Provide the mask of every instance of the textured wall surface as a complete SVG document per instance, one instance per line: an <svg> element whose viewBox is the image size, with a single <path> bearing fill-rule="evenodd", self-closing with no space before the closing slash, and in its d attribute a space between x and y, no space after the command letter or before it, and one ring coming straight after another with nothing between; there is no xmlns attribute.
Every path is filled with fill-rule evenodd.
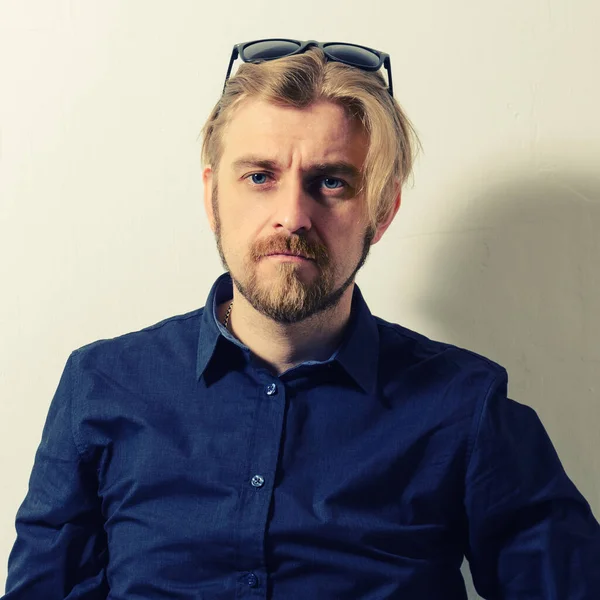
<svg viewBox="0 0 600 600"><path fill-rule="evenodd" d="M217 2L117 0L0 0L0 473L0 588L6 575L6 560L14 539L14 515L23 497L48 406L69 351L88 342L138 329L170 315L201 307L221 267L203 209L198 132L220 92L232 43L272 36L354 41L391 53L396 95L416 125L424 147L395 222L373 251L358 280L373 313L436 338L470 348L503 364L509 371L511 397L535 407L547 428L567 471L600 516L600 155L599 4L590 0L421 1L391 0L354 5L346 0L305 0L295 6L274 0Z"/></svg>

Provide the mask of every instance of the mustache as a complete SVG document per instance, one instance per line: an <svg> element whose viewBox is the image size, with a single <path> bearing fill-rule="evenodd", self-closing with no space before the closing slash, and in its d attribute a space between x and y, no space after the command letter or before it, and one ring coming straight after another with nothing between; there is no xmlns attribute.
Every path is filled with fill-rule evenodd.
<svg viewBox="0 0 600 600"><path fill-rule="evenodd" d="M305 238L297 237L274 237L259 245L255 253L257 259L274 254L285 254L303 257L309 259L321 262L327 259L328 255L327 251L322 245L310 244Z"/></svg>

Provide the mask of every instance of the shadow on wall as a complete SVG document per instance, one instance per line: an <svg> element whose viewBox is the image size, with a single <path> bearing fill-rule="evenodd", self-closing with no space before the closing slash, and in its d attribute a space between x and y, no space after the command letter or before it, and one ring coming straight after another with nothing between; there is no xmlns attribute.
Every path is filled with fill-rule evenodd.
<svg viewBox="0 0 600 600"><path fill-rule="evenodd" d="M429 284L420 309L437 327L444 339L482 354L502 364L509 371L509 395L516 400L533 407L538 413L556 447L567 473L590 503L596 517L600 520L600 408L600 173L558 172L554 171L505 180L462 198L455 206L467 207L451 215L448 231L437 236L426 266ZM469 597L476 597L467 574Z"/></svg>
<svg viewBox="0 0 600 600"><path fill-rule="evenodd" d="M439 328L445 338L482 354L504 365L509 373L509 394L515 399L537 409L557 448L566 468L600 517L600 457L595 450L600 442L600 174L552 172L512 179L495 185L459 205L468 207L453 215L447 231L433 248L426 267L431 284L420 308Z"/></svg>

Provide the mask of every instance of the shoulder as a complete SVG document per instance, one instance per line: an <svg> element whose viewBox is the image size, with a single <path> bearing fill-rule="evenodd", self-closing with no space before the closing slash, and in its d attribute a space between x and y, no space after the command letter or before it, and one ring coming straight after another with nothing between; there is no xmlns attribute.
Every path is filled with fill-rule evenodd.
<svg viewBox="0 0 600 600"><path fill-rule="evenodd" d="M467 384L470 379L502 384L507 380L506 368L487 357L468 349L445 342L433 339L395 323L389 322L379 317L374 317L378 328L380 341L380 361L382 365L404 370L414 370L426 372L434 379L441 378L446 380L460 378Z"/></svg>
<svg viewBox="0 0 600 600"><path fill-rule="evenodd" d="M71 355L72 361L79 367L109 368L117 363L134 363L138 361L146 362L151 361L153 357L163 354L180 354L188 352L196 352L201 319L204 307L190 312L170 317L136 331L130 332L111 338L97 340L74 350Z"/></svg>

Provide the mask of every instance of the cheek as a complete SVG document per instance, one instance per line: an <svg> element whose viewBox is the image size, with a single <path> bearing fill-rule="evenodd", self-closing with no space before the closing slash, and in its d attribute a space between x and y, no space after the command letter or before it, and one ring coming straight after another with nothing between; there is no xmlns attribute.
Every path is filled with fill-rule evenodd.
<svg viewBox="0 0 600 600"><path fill-rule="evenodd" d="M224 224L231 232L239 237L247 236L268 221L268 216L264 207L255 202L245 201L242 197L232 197L227 206L221 208L222 220Z"/></svg>
<svg viewBox="0 0 600 600"><path fill-rule="evenodd" d="M252 255L252 251L257 237L254 233L254 229L248 219L244 214L239 213L223 216L221 231L221 242L225 250L231 257L235 257L240 260L249 260Z"/></svg>
<svg viewBox="0 0 600 600"><path fill-rule="evenodd" d="M348 219L340 224L338 223L334 230L331 230L335 235L336 246L348 255L353 255L356 251L360 252L364 235L364 226L355 219Z"/></svg>

